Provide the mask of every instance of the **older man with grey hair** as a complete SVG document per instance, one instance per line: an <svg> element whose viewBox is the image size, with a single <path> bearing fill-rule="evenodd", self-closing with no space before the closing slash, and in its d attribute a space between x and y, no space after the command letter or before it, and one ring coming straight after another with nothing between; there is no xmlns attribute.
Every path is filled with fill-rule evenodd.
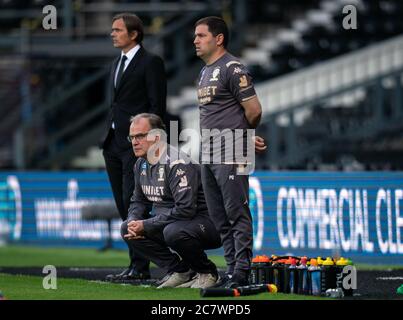
<svg viewBox="0 0 403 320"><path fill-rule="evenodd" d="M218 274L215 264L209 260L204 250L220 247L221 243L219 235L209 217L201 182L200 164L195 163L185 154L170 146L164 141L165 133L165 127L161 119L155 114L142 113L131 119L130 133L128 138L132 145L135 155L138 159L135 165L135 188L129 209L128 218L122 225L121 232L123 237L133 249L135 254L152 261L158 266L167 270L167 274L161 282L158 288L175 287L207 288L215 285L218 279ZM152 206L152 217L147 217L150 205Z"/></svg>

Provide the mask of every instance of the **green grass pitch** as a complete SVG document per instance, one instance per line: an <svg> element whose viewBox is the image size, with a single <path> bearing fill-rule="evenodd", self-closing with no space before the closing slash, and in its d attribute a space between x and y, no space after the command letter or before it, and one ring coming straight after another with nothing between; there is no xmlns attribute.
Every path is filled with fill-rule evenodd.
<svg viewBox="0 0 403 320"><path fill-rule="evenodd" d="M92 300L96 299L107 300L192 300L201 299L206 300L207 298L201 298L198 289L164 289L160 290L150 286L139 286L116 284L78 279L57 278L57 290L44 289L42 284L43 278L38 276L32 276L12 275L0 273L0 290L7 299L14 300L24 299L29 300L33 299L48 300ZM0 248L0 267L42 267L46 265L53 265L57 267L123 267L128 265L127 251L113 250L101 253L93 249L49 248L25 246L7 246ZM256 295L232 298L220 298L219 300L231 299L236 300L275 300L279 299L294 300L323 299L318 297L284 294L261 293ZM225 262L222 256L209 256L219 267L224 267ZM214 300L219 298L208 298Z"/></svg>

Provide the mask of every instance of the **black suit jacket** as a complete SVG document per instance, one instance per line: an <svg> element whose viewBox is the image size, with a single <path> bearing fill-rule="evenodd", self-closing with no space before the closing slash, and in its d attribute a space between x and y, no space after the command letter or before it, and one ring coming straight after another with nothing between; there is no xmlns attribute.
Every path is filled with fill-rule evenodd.
<svg viewBox="0 0 403 320"><path fill-rule="evenodd" d="M111 94L110 110L108 116L105 130L100 143L101 148L103 148L109 131L114 121L115 133L118 145L122 148L131 148L131 143L126 139L129 133L130 121L131 117L144 112L157 114L164 120L166 109L166 103L167 87L165 69L163 60L159 57L150 53L141 46L139 50L135 55L124 72L118 87L115 90L114 83L115 71L121 55L116 58L112 64L110 73L109 86Z"/></svg>

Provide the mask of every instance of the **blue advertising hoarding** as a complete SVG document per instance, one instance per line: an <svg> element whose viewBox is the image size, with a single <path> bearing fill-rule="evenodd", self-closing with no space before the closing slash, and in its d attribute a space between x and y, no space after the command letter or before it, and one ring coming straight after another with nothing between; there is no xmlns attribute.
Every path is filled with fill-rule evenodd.
<svg viewBox="0 0 403 320"><path fill-rule="evenodd" d="M403 264L403 215L402 211L403 201L403 172L360 172L348 173L336 172L332 173L314 172L281 172L277 173L257 172L250 180L250 205L253 213L255 239L254 243L255 251L314 256L346 256L361 262L391 264Z"/></svg>
<svg viewBox="0 0 403 320"><path fill-rule="evenodd" d="M254 230L254 254L286 254L316 256L340 255L350 257L355 261L388 264L403 264L403 172L334 172L330 173L318 172L276 172L258 171L250 177L250 206L253 218ZM104 243L107 232L107 224L103 221L84 221L81 217L81 209L85 204L113 199L106 172L27 172L23 173L3 172L0 176L0 238L9 242L52 246L56 245L98 247ZM120 220L115 219L112 226L112 234L115 247L126 248L120 237Z"/></svg>

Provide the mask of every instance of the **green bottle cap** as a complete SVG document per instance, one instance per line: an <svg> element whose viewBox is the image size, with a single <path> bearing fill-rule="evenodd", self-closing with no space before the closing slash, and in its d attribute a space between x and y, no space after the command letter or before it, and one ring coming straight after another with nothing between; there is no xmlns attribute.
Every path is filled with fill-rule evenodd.
<svg viewBox="0 0 403 320"><path fill-rule="evenodd" d="M403 296L403 283L399 288L398 286L397 293L398 294L402 294Z"/></svg>

